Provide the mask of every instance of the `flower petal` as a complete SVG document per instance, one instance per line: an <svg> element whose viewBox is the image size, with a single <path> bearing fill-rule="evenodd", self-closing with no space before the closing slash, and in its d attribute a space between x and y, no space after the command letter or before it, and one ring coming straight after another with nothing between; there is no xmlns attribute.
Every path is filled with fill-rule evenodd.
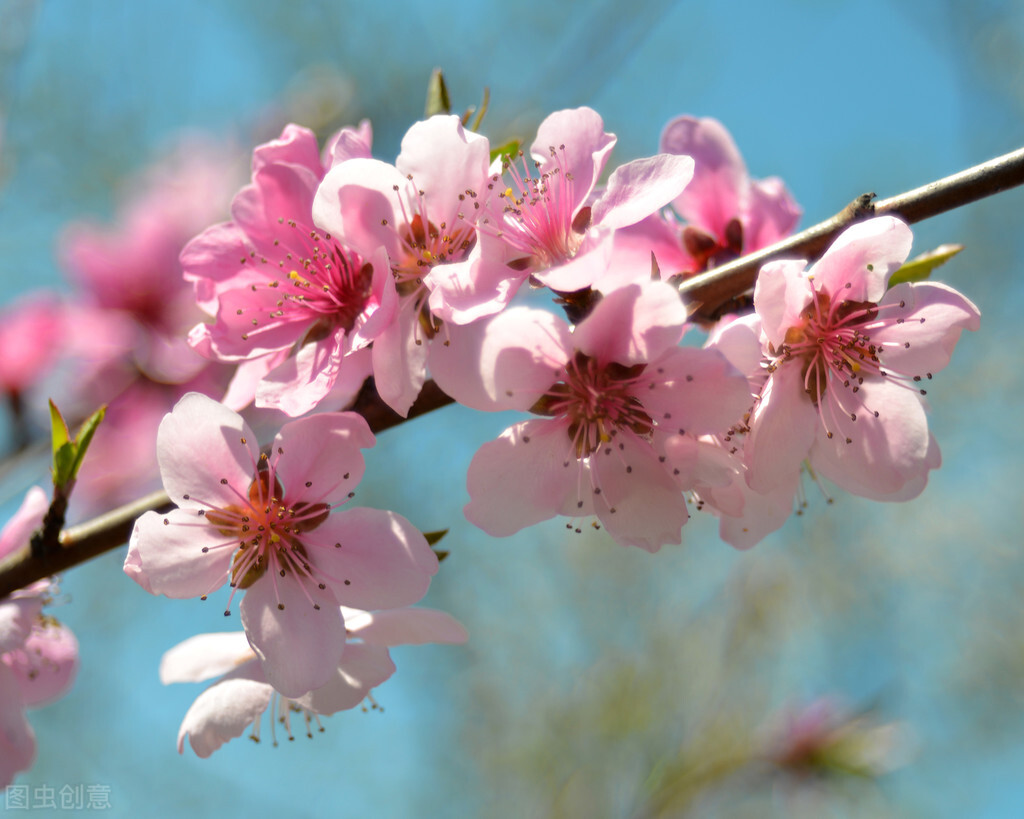
<svg viewBox="0 0 1024 819"><path fill-rule="evenodd" d="M324 413L294 420L284 425L273 442L271 464L285 491L285 497L291 505L301 502L325 502L329 504L343 503L349 494L359 483L364 473L365 465L361 450L374 446L375 439L365 419L355 412Z"/></svg>
<svg viewBox="0 0 1024 819"><path fill-rule="evenodd" d="M428 590L431 576L438 570L438 561L422 534L403 517L392 512L365 508L353 508L336 513L308 536L311 541L314 535L320 546L309 551L309 558L316 568L333 581L330 586L340 604L359 609L389 608L418 602Z"/></svg>
<svg viewBox="0 0 1024 819"><path fill-rule="evenodd" d="M75 678L79 664L78 642L69 628L55 621L48 620L33 629L21 651L7 655L3 659L11 669L20 684L23 704L28 707L37 707L53 701L67 693Z"/></svg>
<svg viewBox="0 0 1024 819"><path fill-rule="evenodd" d="M810 271L817 290L836 298L877 303L884 295L890 275L901 266L909 254L912 244L912 233L907 224L893 216L881 216L855 223L844 230Z"/></svg>
<svg viewBox="0 0 1024 819"><path fill-rule="evenodd" d="M816 410L804 388L800 361L794 360L780 364L766 383L751 419L751 431L745 447L745 461L748 469L746 482L754 491L764 493L770 492L797 472L810 450L821 424Z"/></svg>
<svg viewBox="0 0 1024 819"><path fill-rule="evenodd" d="M0 787L6 787L11 784L16 774L29 769L34 761L36 753L36 745L34 733L26 718L17 680L5 665L0 664Z"/></svg>
<svg viewBox="0 0 1024 819"><path fill-rule="evenodd" d="M243 678L225 678L202 692L187 711L180 728L178 738L178 751L182 754L186 735L194 752L201 758L206 758L229 740L239 736L262 715L269 705L274 690L265 682Z"/></svg>
<svg viewBox="0 0 1024 819"><path fill-rule="evenodd" d="M466 519L492 536L500 537L511 535L532 524L555 517L576 493L578 465L565 424L544 420L533 420L519 423L508 429L497 439L481 446L471 461L467 475L467 485L471 500L464 509Z"/></svg>
<svg viewBox="0 0 1024 819"><path fill-rule="evenodd" d="M170 649L162 656L159 668L160 681L164 684L183 682L199 682L225 674L245 663L257 659L243 631L199 634L189 638Z"/></svg>
<svg viewBox="0 0 1024 819"><path fill-rule="evenodd" d="M679 195L693 176L694 162L690 157L664 153L632 161L616 168L609 179L605 191L593 206L592 223L601 227L613 230L635 224L668 204Z"/></svg>
<svg viewBox="0 0 1024 819"><path fill-rule="evenodd" d="M681 529L689 517L684 497L670 475L649 444L640 440L632 433L620 430L613 443L591 456L591 465L595 513L610 535L621 545L635 546L650 552L657 552L663 544L681 542Z"/></svg>
<svg viewBox="0 0 1024 819"><path fill-rule="evenodd" d="M976 330L980 327L980 311L972 302L952 288L940 283L925 282L912 284L906 283L898 285L889 290L879 304L879 318L885 320L885 326L870 332L871 342L884 350L882 358L885 368L905 375L922 377L939 371L947 365L963 329Z"/></svg>
<svg viewBox="0 0 1024 819"><path fill-rule="evenodd" d="M321 715L329 715L358 706L374 688L387 680L397 670L385 646L351 644L346 647L345 653L332 678L324 685L296 700L298 705Z"/></svg>
<svg viewBox="0 0 1024 819"><path fill-rule="evenodd" d="M259 453L255 435L247 423L237 414L205 395L190 392L178 401L174 408L160 423L157 438L157 455L165 490L180 508L201 509L200 501L210 506L225 507L237 504L252 482Z"/></svg>
<svg viewBox="0 0 1024 819"><path fill-rule="evenodd" d="M346 636L343 618L329 590L321 590L311 583L301 583L292 572L281 578L273 572L268 572L247 590L240 606L241 620L252 648L260 662L267 682L285 697L295 698L323 685L330 679L345 648Z"/></svg>
<svg viewBox="0 0 1024 819"><path fill-rule="evenodd" d="M388 646L436 643L462 644L468 640L468 633L463 625L451 615L445 612L428 608L411 607L375 611L345 610L346 626L351 635L369 644Z"/></svg>
<svg viewBox="0 0 1024 819"><path fill-rule="evenodd" d="M204 595L221 586L226 581L237 536L223 534L194 510L175 509L163 515L150 511L136 521L124 567L125 573L151 593L165 595L172 598L186 598Z"/></svg>

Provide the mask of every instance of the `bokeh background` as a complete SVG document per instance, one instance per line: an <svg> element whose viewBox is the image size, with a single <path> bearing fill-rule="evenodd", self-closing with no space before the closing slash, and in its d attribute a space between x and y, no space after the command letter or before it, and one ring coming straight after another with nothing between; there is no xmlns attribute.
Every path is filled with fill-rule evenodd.
<svg viewBox="0 0 1024 819"><path fill-rule="evenodd" d="M174 750L179 721L201 686L160 686L156 668L163 651L196 632L226 628L217 605L151 598L122 575L120 550L65 574L57 614L81 642L82 668L70 696L30 715L39 741L39 760L19 785L109 785L110 815L471 816L725 816L1004 817L1024 815L1024 559L1021 321L1024 304L1024 193L1016 190L916 226L916 250L958 241L968 248L936 276L967 293L982 309L982 330L963 339L952 364L931 388L932 424L945 458L922 497L908 504L878 505L805 484L806 509L749 553L737 553L716 539L716 520L697 513L684 530L683 544L654 555L619 548L600 534L571 536L557 520L501 541L488 538L461 519L465 469L477 446L495 436L511 419L449 408L381 435L356 503L395 509L424 530L450 527L449 556L424 603L455 613L472 632L468 646L396 649L397 675L376 692L384 712L348 712L326 720L326 733L281 744L235 740L206 760ZM613 162L652 154L664 123L680 113L717 117L730 129L754 176L781 175L804 209L803 226L827 217L866 190L892 196L1024 144L1024 4L1015 0L778 0L774 2L491 2L465 3L232 0L0 0L0 300L6 304L34 287L66 288L55 245L66 223L83 218L112 221L129 180L192 131L232 146L243 167L250 149L292 119L324 132L370 117L378 156L393 160L403 131L422 114L430 69L443 66L456 109L475 104L487 85L492 99L483 130L495 140L531 135L550 110L588 104L619 137ZM827 710L858 773L770 763L787 713L812 703ZM39 459L23 458L2 479L6 515L46 469Z"/></svg>

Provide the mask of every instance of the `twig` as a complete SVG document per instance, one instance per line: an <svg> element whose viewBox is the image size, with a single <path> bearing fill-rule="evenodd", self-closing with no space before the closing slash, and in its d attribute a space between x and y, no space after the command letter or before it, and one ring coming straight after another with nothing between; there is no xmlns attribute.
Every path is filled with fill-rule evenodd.
<svg viewBox="0 0 1024 819"><path fill-rule="evenodd" d="M810 260L820 255L842 230L854 221L873 215L891 214L899 216L909 223L915 223L1024 183L1024 148L1022 148L924 186L871 204L874 194L865 194L832 217L780 242L704 273L685 280L679 286L680 295L692 306L692 314L697 320L713 321L727 311L732 301L753 288L759 269L768 261L784 258L802 258Z"/></svg>
<svg viewBox="0 0 1024 819"><path fill-rule="evenodd" d="M41 556L33 557L30 545L20 549L0 563L0 599L25 586L123 545L128 541L136 519L148 510L165 511L173 507L167 494L161 490L59 533L59 548L47 550ZM358 395L352 409L363 415L372 430L377 433L397 425L406 419L396 413L381 401L372 382L369 378ZM408 415L410 419L455 402L432 381L427 381Z"/></svg>

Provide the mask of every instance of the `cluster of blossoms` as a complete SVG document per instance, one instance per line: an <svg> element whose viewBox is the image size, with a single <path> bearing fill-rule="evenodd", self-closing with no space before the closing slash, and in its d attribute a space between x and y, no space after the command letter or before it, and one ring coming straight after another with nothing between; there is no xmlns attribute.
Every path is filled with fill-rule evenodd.
<svg viewBox="0 0 1024 819"><path fill-rule="evenodd" d="M70 688L78 668L78 644L72 632L42 610L53 594L51 582L43 580L0 600L0 788L9 785L16 774L29 768L35 759L36 751L35 735L25 715L25 709L44 705L60 697ZM33 531L41 525L49 503L42 488L34 487L27 494L21 506L0 533L0 560L27 544Z"/></svg>
<svg viewBox="0 0 1024 819"><path fill-rule="evenodd" d="M761 269L749 314L726 316L696 342L677 285L682 280L770 244L792 231L801 213L780 179L752 180L731 138L715 120L681 117L667 124L658 155L608 167L616 140L593 109L551 113L527 150L503 154L454 115L435 115L410 127L393 164L373 157L370 124L342 129L321 148L313 132L294 124L254 151L251 179L230 202L230 220L205 229L183 247L178 275L194 289L188 309L144 284L129 294L98 241L71 235L67 259L90 276L98 307L130 312L135 325L158 329L135 359L133 373L173 387L174 410L163 393L156 451L165 490L178 508L140 517L132 535L124 571L152 594L205 598L228 583L227 615L237 602L244 632L196 637L168 653L161 673L165 682L222 678L198 697L178 736L204 757L272 709L288 726L292 712L311 720L361 703L394 670L386 646L410 642L461 642L466 632L447 614L408 607L422 599L439 562L423 534L396 512L346 507L364 472L361 450L375 443L364 417L344 411L369 378L384 404L406 417L429 377L454 400L481 411L520 410L531 415L479 449L468 469L466 518L495 537L560 515L571 529L604 528L616 542L653 552L679 540L692 507L714 513L725 542L746 549L780 526L792 512L804 470L867 498L902 501L919 495L941 457L926 422L923 384L947 364L961 331L979 327L979 310L964 296L938 283L888 283L910 253L911 231L889 215L855 223L817 260L777 260ZM263 451L249 421L256 410L290 419ZM568 317L515 302L520 291L548 288ZM218 382L203 361L232 374ZM179 356L186 339L193 357L186 367Z"/></svg>

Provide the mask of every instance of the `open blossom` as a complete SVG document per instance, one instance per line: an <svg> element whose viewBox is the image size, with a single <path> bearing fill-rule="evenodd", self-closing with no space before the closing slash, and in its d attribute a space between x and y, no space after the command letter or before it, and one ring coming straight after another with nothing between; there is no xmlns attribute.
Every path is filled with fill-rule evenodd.
<svg viewBox="0 0 1024 819"><path fill-rule="evenodd" d="M399 302L394 318L373 341L373 372L378 393L397 413L405 415L424 383L431 342L442 330L440 318L433 312L428 277L453 275L462 280L474 281L483 253L482 246L488 239L477 232L479 202L488 182L489 144L486 138L464 129L457 116L436 116L414 124L405 135L394 166L378 160L357 158L334 167L323 179L312 206L316 225L367 258L384 249L390 262L391 288L396 288Z"/></svg>
<svg viewBox="0 0 1024 819"><path fill-rule="evenodd" d="M904 500L918 495L925 486L928 471L939 464L938 446L928 431L922 386L947 364L963 329L977 330L981 317L975 305L950 287L935 283L901 283L887 290L890 275L901 266L910 251L912 236L908 225L892 216L882 216L858 223L845 230L809 270L803 260L771 262L762 268L755 287L754 305L761 322L761 338L768 375L753 412L745 450L748 484L758 492L768 492L790 477L806 458L817 472L849 491L876 500Z"/></svg>
<svg viewBox="0 0 1024 819"><path fill-rule="evenodd" d="M682 222L672 214L657 214L616 233L615 264L640 271L649 270L650 253L654 253L663 275L689 275L717 266L767 246L789 235L797 223L801 212L783 182L777 176L759 180L751 179L741 155L727 130L715 119L680 116L668 123L661 136L659 150L665 153L691 157L694 163L693 178L672 203Z"/></svg>
<svg viewBox="0 0 1024 819"><path fill-rule="evenodd" d="M313 132L288 124L279 138L254 150L252 181L232 200L232 221L209 228L188 244L180 256L186 279L194 282L199 305L216 317L213 324L197 324L188 338L193 347L207 357L255 367L255 399L258 406L275 407L294 417L312 410L340 383L353 395L369 372L369 344L390 324L397 301L383 249L371 248L362 254L313 226L312 202L325 171ZM332 162L370 155L368 123L359 131L344 129L332 142Z"/></svg>
<svg viewBox="0 0 1024 819"><path fill-rule="evenodd" d="M421 533L402 517L391 512L360 508L335 511L350 498L365 469L360 451L375 442L365 420L353 413L324 413L286 423L273 442L269 455L261 454L252 431L239 415L199 393L186 395L164 419L157 434L157 454L165 489L178 508L163 515L149 511L135 523L124 571L150 592L176 598L206 596L228 581L233 589L226 614L237 591L246 591L239 607L246 636L262 665L266 680L286 697L298 697L327 683L347 642L340 604L367 609L405 606L423 597L438 561Z"/></svg>
<svg viewBox="0 0 1024 819"><path fill-rule="evenodd" d="M0 788L9 785L17 773L28 769L34 761L36 749L35 736L25 716L25 708L45 705L66 693L73 681L78 668L78 644L70 630L42 611L52 591L49 581L41 581L0 600ZM0 533L0 560L28 543L31 533L40 526L49 502L41 488L33 487L19 509Z"/></svg>
<svg viewBox="0 0 1024 819"><path fill-rule="evenodd" d="M502 309L521 284L531 278L559 292L572 292L592 286L606 274L613 231L640 221L675 199L690 181L694 166L690 158L666 153L629 162L615 169L603 191L595 188L617 139L605 131L602 119L593 109L583 107L551 113L541 124L528 156L522 156L522 165L507 158L493 168L481 219L481 234L500 239L499 252L485 255L472 280L456 275L462 271L439 271L431 275L432 307L444 317L461 323Z"/></svg>
<svg viewBox="0 0 1024 819"><path fill-rule="evenodd" d="M259 740L263 712L271 709L270 728L276 746L275 722L281 722L289 739L293 739L291 721L298 713L310 738L314 722L322 733L319 717L354 708L367 699L374 706L371 689L387 680L396 669L389 655L388 646L429 643L463 643L469 638L463 625L446 613L430 609L404 608L373 612L348 609L341 610L350 637L343 656L335 659L336 671L327 683L302 697L290 698L281 695L266 682L263 671L243 632L201 634L189 639L165 653L159 669L162 683L199 682L221 675L220 679L200 694L185 715L178 736L178 752L183 752L186 736L195 754L204 758L250 727L252 740Z"/></svg>
<svg viewBox="0 0 1024 819"><path fill-rule="evenodd" d="M465 511L467 518L490 534L501 537L558 514L577 518L595 515L617 542L654 551L667 542L679 542L681 528L689 516L680 487L697 479L697 473L674 474L661 448L670 435L699 435L726 431L750 404L747 382L718 352L679 346L687 313L674 289L661 281L627 286L607 294L574 330L550 313L516 307L466 331L480 334L476 343L455 346L432 364L435 378L444 390L463 403L482 409L527 409L541 417L514 425L496 440L481 447L470 465L467 482L471 499Z"/></svg>

